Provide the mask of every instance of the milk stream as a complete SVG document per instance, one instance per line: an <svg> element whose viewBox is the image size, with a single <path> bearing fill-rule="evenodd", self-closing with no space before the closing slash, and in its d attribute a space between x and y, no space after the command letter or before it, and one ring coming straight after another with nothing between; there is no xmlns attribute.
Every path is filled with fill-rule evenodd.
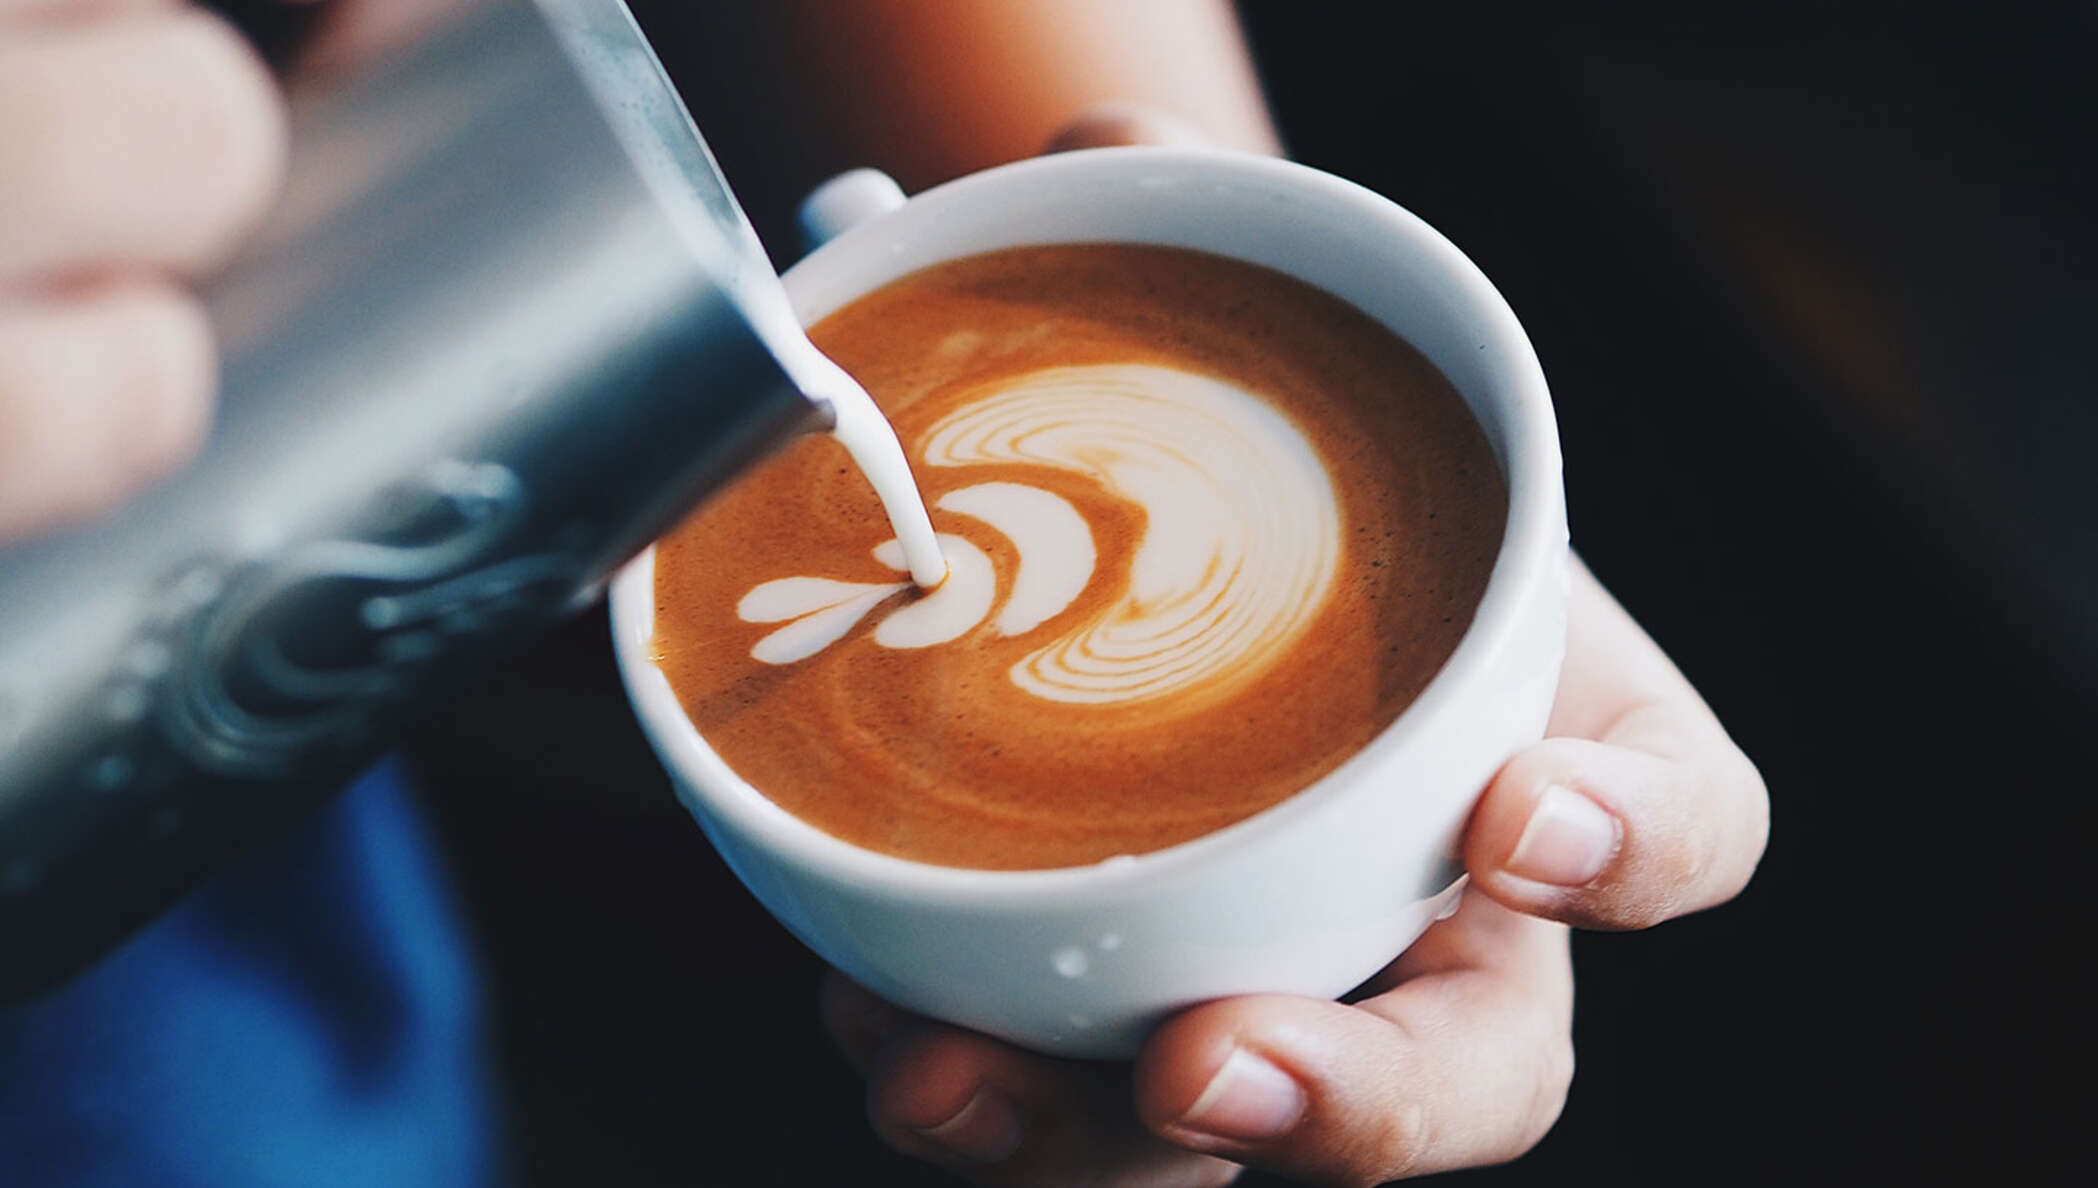
<svg viewBox="0 0 2098 1188"><path fill-rule="evenodd" d="M932 591L946 578L948 566L901 446L891 426L864 388L813 345L783 286L767 262L753 232L744 224L739 235L744 245L729 290L735 304L790 379L809 401L832 410L834 434L878 495L904 555L912 581L923 590Z"/></svg>
<svg viewBox="0 0 2098 1188"><path fill-rule="evenodd" d="M831 408L834 420L832 432L876 492L898 540L905 569L918 587L931 592L945 580L950 569L904 452L893 429L864 387L804 339L793 349L780 351L780 363L808 399Z"/></svg>

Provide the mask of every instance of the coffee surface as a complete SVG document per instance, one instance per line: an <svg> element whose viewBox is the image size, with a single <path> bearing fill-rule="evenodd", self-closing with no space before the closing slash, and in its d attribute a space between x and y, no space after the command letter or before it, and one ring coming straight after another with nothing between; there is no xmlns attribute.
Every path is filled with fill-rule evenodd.
<svg viewBox="0 0 2098 1188"><path fill-rule="evenodd" d="M823 319L810 336L867 388L897 428L939 531L950 575L929 593L912 587L880 504L833 438L802 438L724 491L657 545L655 655L691 720L732 769L787 810L848 842L921 861L977 868L1055 868L1161 848L1218 829L1280 801L1337 766L1406 708L1467 630L1500 544L1506 508L1504 480L1481 432L1451 385L1412 348L1347 304L1275 272L1205 254L1125 244L1019 248L943 264L892 283Z"/></svg>

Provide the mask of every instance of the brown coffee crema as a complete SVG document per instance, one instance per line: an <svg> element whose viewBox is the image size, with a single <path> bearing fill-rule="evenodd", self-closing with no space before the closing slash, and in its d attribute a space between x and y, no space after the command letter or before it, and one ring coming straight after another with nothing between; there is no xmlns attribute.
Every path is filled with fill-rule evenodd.
<svg viewBox="0 0 2098 1188"><path fill-rule="evenodd" d="M1449 382L1414 349L1346 303L1271 270L1180 249L1096 244L1012 249L942 264L895 281L819 322L813 341L871 391L902 439L957 575L930 595L903 585L880 505L834 439L802 438L712 499L657 546L655 656L691 720L731 768L788 811L849 843L929 863L996 870L1072 866L1185 842L1274 805L1339 765L1396 717L1444 664L1471 622L1504 533L1506 485L1482 432ZM1032 507L1050 513L1035 536L1009 522Z"/></svg>

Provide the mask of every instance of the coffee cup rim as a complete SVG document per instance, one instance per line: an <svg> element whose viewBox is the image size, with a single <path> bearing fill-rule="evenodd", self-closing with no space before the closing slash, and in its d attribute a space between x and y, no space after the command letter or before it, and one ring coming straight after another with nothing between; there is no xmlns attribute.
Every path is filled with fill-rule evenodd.
<svg viewBox="0 0 2098 1188"><path fill-rule="evenodd" d="M757 839L774 858L811 873L908 897L987 901L1112 898L1121 888L1213 863L1308 812L1363 777L1362 769L1481 696L1495 658L1512 645L1531 592L1541 584L1566 584L1560 446L1548 388L1533 346L1507 302L1482 271L1445 236L1410 211L1361 185L1296 162L1219 149L1143 147L1081 150L999 166L933 187L823 245L787 274L790 279L814 261L842 258L899 216L935 221L941 210L1013 187L1048 184L1073 173L1106 170L1190 173L1192 182L1268 184L1302 193L1390 227L1431 258L1480 330L1480 348L1502 351L1512 378L1499 402L1514 413L1506 432L1507 519L1486 588L1457 647L1411 704L1343 763L1306 787L1255 814L1193 839L1143 854L1121 855L1079 866L1010 870L942 866L866 849L795 817L733 771L703 739L650 655L654 612L654 546L650 546L614 576L610 596L615 655L631 704L681 796L705 800L700 822L711 833L710 813ZM868 256L842 301L799 311L811 320L914 269L886 272L884 261ZM977 254L970 248L940 259ZM1007 247L1032 242L1016 236Z"/></svg>

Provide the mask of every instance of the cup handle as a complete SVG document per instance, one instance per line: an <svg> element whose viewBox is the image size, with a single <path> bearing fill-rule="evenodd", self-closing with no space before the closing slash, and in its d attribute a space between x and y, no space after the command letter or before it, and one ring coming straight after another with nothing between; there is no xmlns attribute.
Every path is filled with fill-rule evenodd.
<svg viewBox="0 0 2098 1188"><path fill-rule="evenodd" d="M897 182L886 174L872 168L860 168L837 175L812 190L802 202L798 212L798 223L805 250L813 250L851 227L892 210L904 203L905 196Z"/></svg>

